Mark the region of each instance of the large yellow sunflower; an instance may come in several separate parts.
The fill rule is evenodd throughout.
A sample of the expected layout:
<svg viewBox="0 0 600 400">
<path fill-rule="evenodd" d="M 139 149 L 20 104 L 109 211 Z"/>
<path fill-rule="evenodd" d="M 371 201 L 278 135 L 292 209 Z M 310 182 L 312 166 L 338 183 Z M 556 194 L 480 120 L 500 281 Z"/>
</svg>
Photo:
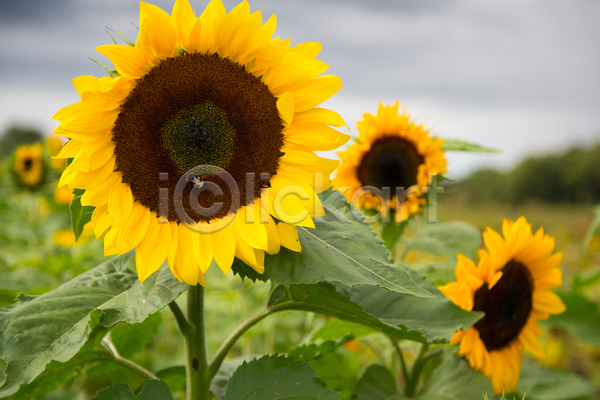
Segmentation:
<svg viewBox="0 0 600 400">
<path fill-rule="evenodd" d="M 562 284 L 562 273 L 558 267 L 562 260 L 562 252 L 553 252 L 555 245 L 554 239 L 545 234 L 541 227 L 535 234 L 523 216 L 515 222 L 505 219 L 502 227 L 503 237 L 488 227 L 482 236 L 487 250 L 479 251 L 479 262 L 477 266 L 465 256 L 459 255 L 455 272 L 457 280 L 438 289 L 458 306 L 469 311 L 483 311 L 486 315 L 468 330 L 455 332 L 450 344 L 460 343 L 459 354 L 464 354 L 473 368 L 481 371 L 490 379 L 496 392 L 517 390 L 522 361 L 521 349 L 540 359 L 544 359 L 544 351 L 538 338 L 541 332 L 537 320 L 545 320 L 552 314 L 559 314 L 565 310 L 565 306 L 558 296 L 549 290 Z"/>
<path fill-rule="evenodd" d="M 42 183 L 44 175 L 44 165 L 42 145 L 38 142 L 28 145 L 22 145 L 17 147 L 14 156 L 13 171 L 16 177 L 17 182 L 21 185 L 30 188 L 38 186 Z"/>
<path fill-rule="evenodd" d="M 166 260 L 175 276 L 191 285 L 204 284 L 204 274 L 213 260 L 227 274 L 236 256 L 261 273 L 264 269 L 264 255 L 277 253 L 281 246 L 300 251 L 296 225 L 314 227 L 312 216 L 323 216 L 323 209 L 316 194 L 330 186 L 329 177 L 337 165 L 337 161 L 317 157 L 312 151 L 336 149 L 349 138 L 329 126 L 345 126 L 342 119 L 336 112 L 316 107 L 339 90 L 343 84 L 337 76 L 321 75 L 329 66 L 315 58 L 322 47 L 317 43 L 305 43 L 290 47 L 290 39 L 272 38 L 277 23 L 274 15 L 263 24 L 260 11 L 252 13 L 246 0 L 227 13 L 220 0 L 212 0 L 200 17 L 196 16 L 187 0 L 176 0 L 171 16 L 153 5 L 140 1 L 139 35 L 134 45 L 104 45 L 96 49 L 111 60 L 120 76 L 99 78 L 84 76 L 72 80 L 82 100 L 61 110 L 53 117 L 62 122 L 54 133 L 71 139 L 60 153 L 61 158 L 75 158 L 63 174 L 59 185 L 85 189 L 81 204 L 96 207 L 91 221 L 97 237 L 104 240 L 105 254 L 121 254 L 135 247 L 138 277 L 142 282 Z"/>
<path fill-rule="evenodd" d="M 410 117 L 404 110 L 401 116 L 398 112 L 399 104 L 398 102 L 388 107 L 380 104 L 376 116 L 365 112 L 363 121 L 358 121 L 359 139 L 346 150 L 338 153 L 342 161 L 338 167 L 333 183 L 335 189 L 350 188 L 345 193 L 350 202 L 353 197 L 359 201 L 357 205 L 369 209 L 381 210 L 385 214 L 390 207 L 396 210 L 396 221 L 401 222 L 419 211 L 425 200 L 422 195 L 430 183 L 433 175 L 447 172 L 445 155 L 441 148 L 444 140 L 431 137 L 423 127 L 410 122 Z M 383 192 L 389 189 L 389 198 L 382 203 L 376 192 Z"/>
</svg>

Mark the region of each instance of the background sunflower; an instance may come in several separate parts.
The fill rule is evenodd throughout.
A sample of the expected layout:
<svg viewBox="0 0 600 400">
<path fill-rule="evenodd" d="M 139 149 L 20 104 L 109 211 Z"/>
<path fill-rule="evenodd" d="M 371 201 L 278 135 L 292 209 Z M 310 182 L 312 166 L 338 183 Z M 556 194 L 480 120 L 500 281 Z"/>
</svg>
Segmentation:
<svg viewBox="0 0 600 400">
<path fill-rule="evenodd" d="M 363 120 L 358 122 L 359 138 L 346 150 L 338 153 L 342 161 L 337 170 L 333 183 L 336 189 L 350 188 L 345 194 L 350 202 L 353 197 L 360 200 L 359 204 L 362 208 L 381 210 L 386 213 L 389 208 L 395 209 L 396 221 L 400 222 L 417 213 L 426 200 L 421 196 L 431 182 L 432 176 L 447 172 L 445 155 L 441 148 L 444 140 L 431 137 L 423 127 L 410 122 L 410 117 L 405 110 L 399 115 L 397 102 L 389 107 L 380 104 L 376 116 L 365 112 Z M 383 191 L 386 187 L 391 197 L 382 204 L 380 199 L 373 190 Z"/>
<path fill-rule="evenodd" d="M 13 174 L 15 181 L 18 186 L 30 189 L 34 189 L 43 185 L 46 172 L 46 167 L 43 155 L 43 150 L 42 146 L 39 142 L 29 145 L 22 145 L 17 147 L 13 156 L 12 163 L 11 161 Z"/>
<path fill-rule="evenodd" d="M 562 272 L 558 267 L 562 260 L 562 252 L 553 252 L 555 245 L 554 239 L 543 232 L 541 227 L 534 235 L 524 216 L 515 222 L 505 219 L 502 227 L 503 237 L 490 228 L 484 232 L 483 239 L 487 250 L 479 250 L 479 262 L 477 266 L 465 256 L 459 254 L 455 272 L 457 281 L 437 288 L 458 306 L 469 311 L 483 311 L 486 315 L 469 329 L 455 333 L 450 344 L 460 343 L 459 354 L 464 354 L 473 368 L 481 371 L 491 379 L 496 394 L 505 389 L 512 392 L 517 389 L 522 361 L 521 349 L 540 359 L 546 357 L 538 338 L 541 333 L 537 320 L 546 320 L 552 314 L 559 314 L 565 311 L 565 306 L 559 297 L 549 290 L 562 284 Z"/>
</svg>

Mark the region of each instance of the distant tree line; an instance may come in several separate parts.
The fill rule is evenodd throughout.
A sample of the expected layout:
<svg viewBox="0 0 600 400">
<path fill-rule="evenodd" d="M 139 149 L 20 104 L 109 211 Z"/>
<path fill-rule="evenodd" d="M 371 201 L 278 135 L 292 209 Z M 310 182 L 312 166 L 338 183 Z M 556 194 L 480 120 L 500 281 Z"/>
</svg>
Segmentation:
<svg viewBox="0 0 600 400">
<path fill-rule="evenodd" d="M 489 169 L 477 171 L 467 178 L 456 184 L 458 191 L 463 193 L 471 203 L 501 203 L 518 204 L 530 201 L 577 204 L 582 203 L 600 203 L 600 143 L 594 147 L 586 148 L 576 148 L 559 155 L 551 155 L 540 157 L 531 157 L 523 161 L 511 171 L 504 173 Z"/>
<path fill-rule="evenodd" d="M 26 144 L 30 144 L 36 142 L 41 142 L 44 136 L 37 130 L 29 128 L 16 126 L 11 126 L 0 135 L 0 159 L 9 156 L 19 145 Z"/>
</svg>

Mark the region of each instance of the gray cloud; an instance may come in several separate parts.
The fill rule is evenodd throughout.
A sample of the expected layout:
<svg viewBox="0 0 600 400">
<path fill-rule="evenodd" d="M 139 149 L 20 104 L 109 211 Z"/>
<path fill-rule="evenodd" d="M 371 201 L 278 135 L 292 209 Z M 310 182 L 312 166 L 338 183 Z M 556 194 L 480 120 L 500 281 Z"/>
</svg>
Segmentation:
<svg viewBox="0 0 600 400">
<path fill-rule="evenodd" d="M 399 99 L 420 119 L 430 121 L 437 135 L 469 139 L 505 150 L 505 156 L 487 158 L 507 165 L 535 148 L 550 150 L 566 146 L 574 140 L 592 140 L 600 128 L 600 51 L 600 3 L 589 0 L 503 0 L 483 2 L 475 0 L 383 0 L 372 2 L 349 0 L 287 2 L 272 0 L 249 1 L 253 10 L 262 10 L 263 20 L 275 12 L 278 21 L 277 36 L 292 38 L 292 44 L 316 40 L 324 45 L 319 58 L 331 65 L 328 72 L 341 76 L 345 87 L 332 101 L 352 127 L 365 111 L 375 112 L 379 100 L 389 102 Z M 102 76 L 103 72 L 87 57 L 110 63 L 93 48 L 110 42 L 105 25 L 134 40 L 137 34 L 138 2 L 133 0 L 44 1 L 22 0 L 0 0 L 0 129 L 13 121 L 33 121 L 48 130 L 54 126 L 49 117 L 67 101 L 76 101 L 76 94 L 68 82 L 71 78 L 86 74 Z M 170 12 L 174 0 L 150 1 Z M 481 161 L 463 157 L 466 171 Z M 199 13 L 207 2 L 192 1 Z M 229 11 L 238 1 L 224 0 Z"/>
</svg>

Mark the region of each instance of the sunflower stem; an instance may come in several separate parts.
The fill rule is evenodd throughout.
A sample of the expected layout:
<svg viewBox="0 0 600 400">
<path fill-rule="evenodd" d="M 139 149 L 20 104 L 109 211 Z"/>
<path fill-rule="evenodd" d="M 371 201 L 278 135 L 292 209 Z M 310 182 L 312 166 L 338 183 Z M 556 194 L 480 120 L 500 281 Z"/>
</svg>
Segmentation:
<svg viewBox="0 0 600 400">
<path fill-rule="evenodd" d="M 187 329 L 183 329 L 186 344 L 187 362 L 187 394 L 186 399 L 191 400 L 208 400 L 210 381 L 207 374 L 207 362 L 206 341 L 204 311 L 204 288 L 199 285 L 194 286 L 190 286 L 187 291 Z"/>
<path fill-rule="evenodd" d="M 247 320 L 239 326 L 230 335 L 221 346 L 210 363 L 207 374 L 209 381 L 212 380 L 218 371 L 223 361 L 228 353 L 237 341 L 245 332 L 268 316 L 279 311 L 282 311 L 288 308 L 288 303 L 284 303 L 262 310 L 261 312 Z"/>
<path fill-rule="evenodd" d="M 405 396 L 411 398 L 414 396 L 417 385 L 420 379 L 421 372 L 426 361 L 425 354 L 429 348 L 429 344 L 425 343 L 421 346 L 418 356 L 413 364 L 409 379 L 405 384 L 404 392 Z"/>
<path fill-rule="evenodd" d="M 404 357 L 401 348 L 394 337 L 388 336 L 398 356 L 402 371 L 404 381 L 405 385 L 406 385 L 409 379 L 408 371 L 406 365 Z"/>
</svg>

